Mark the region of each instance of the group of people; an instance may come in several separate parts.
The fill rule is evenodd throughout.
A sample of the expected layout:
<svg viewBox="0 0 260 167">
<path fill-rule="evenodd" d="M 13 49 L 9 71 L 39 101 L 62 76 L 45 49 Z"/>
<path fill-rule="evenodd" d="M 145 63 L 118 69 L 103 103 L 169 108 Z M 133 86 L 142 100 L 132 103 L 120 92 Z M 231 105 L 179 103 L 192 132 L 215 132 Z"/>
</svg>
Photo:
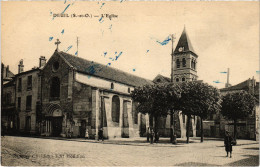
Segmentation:
<svg viewBox="0 0 260 167">
<path fill-rule="evenodd" d="M 154 141 L 156 144 L 159 140 L 159 132 L 157 131 L 156 133 L 153 128 L 149 127 L 148 126 L 147 133 L 147 142 L 151 141 L 150 142 L 152 145 Z"/>
</svg>

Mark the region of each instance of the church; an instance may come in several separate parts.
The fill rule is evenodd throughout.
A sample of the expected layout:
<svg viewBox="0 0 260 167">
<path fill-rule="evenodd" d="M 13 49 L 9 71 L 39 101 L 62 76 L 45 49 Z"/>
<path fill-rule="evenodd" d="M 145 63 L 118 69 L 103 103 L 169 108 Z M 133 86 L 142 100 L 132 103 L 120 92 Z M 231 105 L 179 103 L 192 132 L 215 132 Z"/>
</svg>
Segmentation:
<svg viewBox="0 0 260 167">
<path fill-rule="evenodd" d="M 56 42 L 57 48 L 47 62 L 44 56 L 39 57 L 39 67 L 33 69 L 28 71 L 23 71 L 24 66 L 21 60 L 18 66 L 19 72 L 14 77 L 16 89 L 14 97 L 18 97 L 15 100 L 17 113 L 15 114 L 17 119 L 13 121 L 19 132 L 44 136 L 81 137 L 85 137 L 86 130 L 91 138 L 96 140 L 98 136 L 98 132 L 102 127 L 104 137 L 108 139 L 127 137 L 135 137 L 146 136 L 146 131 L 149 125 L 149 116 L 137 112 L 137 103 L 133 101 L 130 95 L 131 91 L 136 87 L 163 82 L 173 82 L 196 81 L 198 77 L 197 74 L 197 60 L 198 56 L 195 52 L 184 27 L 184 29 L 174 51 L 172 49 L 172 70 L 171 78 L 160 75 L 156 76 L 153 81 L 136 76 L 111 67 L 110 66 L 91 61 L 58 50 L 59 41 Z M 186 137 L 186 125 L 187 117 L 180 112 L 175 114 L 174 119 L 175 130 L 177 137 Z M 161 118 L 159 124 L 159 132 L 161 136 L 169 137 L 170 127 L 170 115 L 166 118 Z M 197 116 L 192 119 L 191 136 L 196 136 L 196 132 Z"/>
</svg>

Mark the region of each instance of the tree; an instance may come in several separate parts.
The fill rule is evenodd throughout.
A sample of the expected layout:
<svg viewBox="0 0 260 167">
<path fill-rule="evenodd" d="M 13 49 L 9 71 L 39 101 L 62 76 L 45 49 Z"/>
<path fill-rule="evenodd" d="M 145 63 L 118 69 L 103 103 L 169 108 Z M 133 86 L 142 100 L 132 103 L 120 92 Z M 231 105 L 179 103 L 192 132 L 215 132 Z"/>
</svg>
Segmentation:
<svg viewBox="0 0 260 167">
<path fill-rule="evenodd" d="M 180 107 L 182 112 L 188 117 L 187 122 L 187 127 L 186 125 L 187 131 L 186 130 L 187 139 L 187 143 L 189 143 L 190 124 L 190 120 L 192 115 L 201 117 L 201 142 L 203 142 L 203 138 L 204 134 L 203 129 L 203 119 L 207 118 L 208 117 L 210 113 L 212 113 L 216 112 L 220 110 L 220 94 L 218 90 L 212 86 L 209 85 L 205 83 L 193 81 L 194 82 L 185 82 L 181 83 L 181 90 Z"/>
<path fill-rule="evenodd" d="M 232 92 L 228 93 L 222 97 L 222 101 L 221 106 L 222 104 L 221 112 L 223 116 L 234 121 L 234 138 L 236 141 L 237 133 L 237 123 L 238 119 L 242 119 L 247 117 L 253 110 L 255 106 L 256 102 L 256 100 L 252 95 L 245 91 L 239 91 L 237 92 Z"/>
<path fill-rule="evenodd" d="M 131 92 L 131 95 L 134 101 L 138 102 L 139 104 L 137 107 L 137 111 L 143 114 L 144 114 L 148 113 L 150 117 L 150 125 L 152 128 L 153 124 L 153 118 L 155 122 L 154 129 L 155 129 L 155 133 L 157 132 L 158 118 L 162 116 L 167 116 L 169 112 L 168 111 L 172 110 L 175 102 L 179 95 L 176 88 L 175 90 L 174 88 L 174 84 L 170 83 L 158 83 L 160 84 L 148 85 L 143 85 L 145 86 L 135 88 L 135 90 Z"/>
</svg>

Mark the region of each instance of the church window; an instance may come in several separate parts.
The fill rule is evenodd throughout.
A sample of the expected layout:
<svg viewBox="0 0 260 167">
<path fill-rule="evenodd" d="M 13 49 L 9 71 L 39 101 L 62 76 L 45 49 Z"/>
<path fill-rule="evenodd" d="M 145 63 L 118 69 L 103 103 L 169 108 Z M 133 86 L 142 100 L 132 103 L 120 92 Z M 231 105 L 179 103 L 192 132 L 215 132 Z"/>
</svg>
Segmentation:
<svg viewBox="0 0 260 167">
<path fill-rule="evenodd" d="M 115 84 L 111 83 L 111 89 L 114 89 L 114 85 Z"/>
<path fill-rule="evenodd" d="M 176 78 L 176 82 L 179 82 L 179 78 Z"/>
<path fill-rule="evenodd" d="M 115 95 L 114 97 L 113 95 L 112 102 L 112 121 L 115 122 L 119 123 L 120 108 L 120 102 L 119 97 Z"/>
<path fill-rule="evenodd" d="M 182 81 L 185 81 L 185 78 L 182 78 Z"/>
<path fill-rule="evenodd" d="M 193 58 L 191 61 L 191 67 L 193 70 Z"/>
<path fill-rule="evenodd" d="M 137 103 L 133 102 L 132 103 L 132 113 L 134 124 L 138 124 L 138 111 L 136 110 L 137 106 Z"/>
<path fill-rule="evenodd" d="M 50 97 L 52 100 L 56 100 L 60 98 L 60 81 L 58 77 L 53 77 L 51 81 L 50 93 Z"/>
<path fill-rule="evenodd" d="M 59 62 L 55 61 L 57 62 L 54 62 L 52 68 L 55 73 L 59 68 Z"/>
<path fill-rule="evenodd" d="M 178 58 L 176 62 L 177 68 L 180 68 L 180 62 Z"/>
<path fill-rule="evenodd" d="M 186 59 L 184 57 L 182 60 L 182 66 L 185 67 L 186 67 Z"/>
</svg>

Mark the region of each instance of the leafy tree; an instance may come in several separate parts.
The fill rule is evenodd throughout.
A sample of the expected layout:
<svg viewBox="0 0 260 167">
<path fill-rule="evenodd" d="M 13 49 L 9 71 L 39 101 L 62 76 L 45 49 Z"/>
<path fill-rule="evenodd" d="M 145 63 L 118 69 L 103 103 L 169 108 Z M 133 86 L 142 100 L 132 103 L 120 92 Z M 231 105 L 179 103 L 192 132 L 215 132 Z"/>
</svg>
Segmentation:
<svg viewBox="0 0 260 167">
<path fill-rule="evenodd" d="M 174 84 L 164 83 L 161 83 L 157 84 L 151 85 L 147 85 L 140 87 L 134 88 L 136 89 L 130 93 L 134 101 L 138 102 L 139 104 L 137 107 L 138 112 L 140 112 L 144 114 L 148 113 L 150 117 L 150 125 L 152 128 L 153 124 L 153 118 L 155 122 L 155 133 L 157 132 L 158 124 L 158 118 L 162 116 L 167 116 L 170 110 L 174 109 L 174 101 L 175 103 L 178 98 L 179 93 L 178 95 L 177 89 L 174 89 Z"/>
<path fill-rule="evenodd" d="M 212 113 L 213 113 L 220 110 L 220 94 L 218 90 L 212 86 L 209 85 L 205 83 L 199 82 L 193 81 L 195 82 L 185 82 L 181 83 L 181 90 L 180 107 L 182 112 L 188 117 L 187 122 L 187 127 L 186 125 L 187 131 L 186 130 L 187 139 L 187 143 L 189 143 L 190 123 L 191 116 L 194 115 L 199 116 L 201 119 L 201 142 L 203 142 L 203 138 L 204 134 L 203 129 L 203 119 L 207 118 L 211 112 Z"/>
<path fill-rule="evenodd" d="M 228 93 L 222 97 L 222 101 L 221 106 L 222 104 L 221 112 L 223 116 L 234 121 L 234 138 L 236 141 L 237 131 L 237 120 L 240 119 L 246 118 L 254 109 L 256 102 L 256 100 L 252 95 L 245 91 L 240 91 L 238 92 L 232 92 Z"/>
</svg>

